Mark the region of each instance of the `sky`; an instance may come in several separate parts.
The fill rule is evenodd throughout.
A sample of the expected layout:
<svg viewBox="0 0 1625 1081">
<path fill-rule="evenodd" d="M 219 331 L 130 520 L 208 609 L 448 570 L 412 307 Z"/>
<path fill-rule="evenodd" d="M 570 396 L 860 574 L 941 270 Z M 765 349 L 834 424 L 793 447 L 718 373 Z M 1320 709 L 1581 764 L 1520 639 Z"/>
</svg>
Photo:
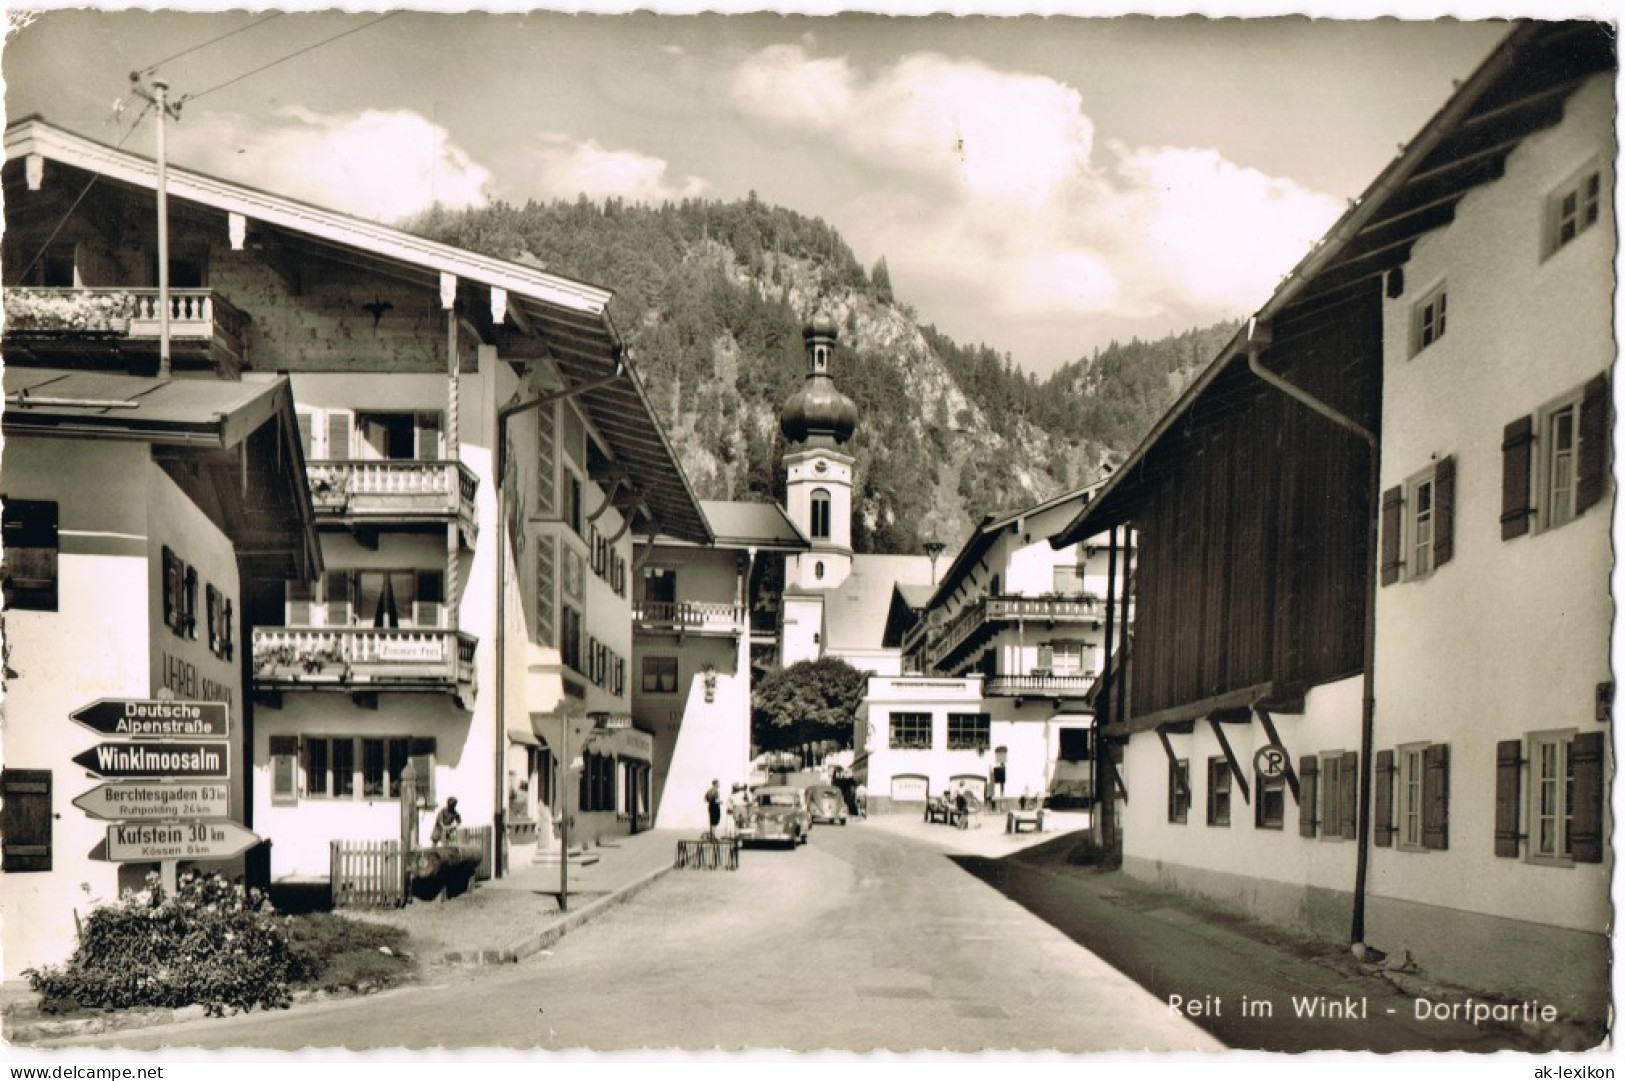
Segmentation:
<svg viewBox="0 0 1625 1081">
<path fill-rule="evenodd" d="M 619 196 L 629 202 L 756 197 L 830 222 L 868 267 L 884 257 L 897 297 L 962 344 L 985 343 L 1039 376 L 1119 339 L 1152 338 L 1256 311 L 1276 284 L 1506 34 L 1507 23 L 1486 19 L 1102 18 L 1079 6 L 1060 17 L 599 14 L 404 11 L 318 12 L 47 10 L 9 35 L 0 61 L 8 119 L 35 113 L 65 129 L 152 155 L 155 123 L 131 92 L 130 72 L 155 69 L 183 104 L 166 137 L 173 164 L 388 223 L 427 207 Z"/>
</svg>

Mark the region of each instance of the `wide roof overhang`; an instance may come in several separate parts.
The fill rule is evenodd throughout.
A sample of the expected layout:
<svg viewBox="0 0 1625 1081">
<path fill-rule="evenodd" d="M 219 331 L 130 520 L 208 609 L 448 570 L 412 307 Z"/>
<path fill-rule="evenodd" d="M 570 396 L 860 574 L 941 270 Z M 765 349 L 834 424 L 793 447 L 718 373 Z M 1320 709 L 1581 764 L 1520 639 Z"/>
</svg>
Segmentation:
<svg viewBox="0 0 1625 1081">
<path fill-rule="evenodd" d="M 216 218 L 224 236 L 230 214 L 252 224 L 255 240 L 280 257 L 318 257 L 407 285 L 439 292 L 445 274 L 455 278 L 459 328 L 498 348 L 499 356 L 514 363 L 551 362 L 565 381 L 565 389 L 591 386 L 577 397 L 614 460 L 629 469 L 644 500 L 642 530 L 656 529 L 695 543 L 709 543 L 711 535 L 694 493 L 657 418 L 609 314 L 611 291 L 535 268 L 462 250 L 396 229 L 171 165 L 165 172 L 171 219 Z M 5 131 L 6 188 L 25 182 L 25 162 L 32 156 L 78 173 L 74 179 L 155 194 L 158 168 L 153 160 L 61 130 L 35 117 L 10 125 Z"/>
<path fill-rule="evenodd" d="M 1278 343 L 1288 325 L 1306 323 L 1356 298 L 1368 297 L 1384 275 L 1406 262 L 1416 239 L 1453 221 L 1456 204 L 1470 191 L 1503 175 L 1506 159 L 1526 137 L 1560 122 L 1566 100 L 1587 78 L 1616 69 L 1615 28 L 1602 22 L 1518 22 L 1503 41 L 1278 286 L 1277 290 L 1196 378 L 1077 517 L 1050 539 L 1054 548 L 1074 543 L 1130 521 L 1159 474 L 1164 454 L 1178 458 L 1166 444 L 1169 435 L 1198 410 L 1222 411 L 1257 393 L 1262 384 L 1245 370 L 1250 330 L 1271 327 Z"/>
</svg>

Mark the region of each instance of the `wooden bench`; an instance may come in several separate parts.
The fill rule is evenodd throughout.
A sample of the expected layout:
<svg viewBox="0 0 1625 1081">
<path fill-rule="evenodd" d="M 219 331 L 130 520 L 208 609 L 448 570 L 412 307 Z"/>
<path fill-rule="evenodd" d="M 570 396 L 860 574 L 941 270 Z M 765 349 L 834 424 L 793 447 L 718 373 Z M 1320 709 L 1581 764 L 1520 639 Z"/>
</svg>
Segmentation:
<svg viewBox="0 0 1625 1081">
<path fill-rule="evenodd" d="M 697 840 L 678 840 L 675 867 L 680 868 L 711 870 L 737 870 L 739 865 L 739 843 L 737 839 L 701 839 Z"/>
<path fill-rule="evenodd" d="M 1006 813 L 1006 834 L 1018 834 L 1026 830 L 1042 832 L 1045 811 L 1041 808 L 1036 810 L 1011 810 Z"/>
</svg>

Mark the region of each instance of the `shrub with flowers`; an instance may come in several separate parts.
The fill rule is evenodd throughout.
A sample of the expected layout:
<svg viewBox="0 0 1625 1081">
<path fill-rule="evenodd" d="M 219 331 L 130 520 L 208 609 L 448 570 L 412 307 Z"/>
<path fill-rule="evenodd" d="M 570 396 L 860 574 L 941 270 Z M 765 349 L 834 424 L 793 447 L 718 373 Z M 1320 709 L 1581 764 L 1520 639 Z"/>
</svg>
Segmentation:
<svg viewBox="0 0 1625 1081">
<path fill-rule="evenodd" d="M 307 963 L 292 950 L 280 919 L 258 889 L 246 890 L 217 876 L 182 874 L 173 897 L 165 896 L 154 874 L 148 876 L 148 889 L 125 891 L 119 902 L 94 909 L 82 923 L 77 948 L 66 964 L 24 971 L 32 986 L 42 997 L 41 1008 L 52 1013 L 80 1008 L 177 1007 L 199 1004 L 216 1016 L 230 1006 L 244 1010 L 288 1006 L 290 984 L 306 977 Z"/>
<path fill-rule="evenodd" d="M 6 289 L 3 300 L 6 323 L 9 330 L 19 332 L 47 331 L 125 333 L 136 310 L 134 294 L 117 291 L 20 289 Z"/>
</svg>

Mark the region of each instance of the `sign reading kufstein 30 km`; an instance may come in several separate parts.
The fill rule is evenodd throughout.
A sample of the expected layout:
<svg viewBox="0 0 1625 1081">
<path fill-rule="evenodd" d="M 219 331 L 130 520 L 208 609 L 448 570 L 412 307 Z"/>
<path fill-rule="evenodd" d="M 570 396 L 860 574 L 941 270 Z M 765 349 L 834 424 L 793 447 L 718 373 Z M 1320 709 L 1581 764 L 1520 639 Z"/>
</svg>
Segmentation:
<svg viewBox="0 0 1625 1081">
<path fill-rule="evenodd" d="M 107 827 L 107 858 L 116 862 L 138 862 L 195 859 L 222 860 L 240 854 L 261 841 L 258 835 L 231 821 L 205 822 L 143 823 L 112 824 Z"/>
<path fill-rule="evenodd" d="M 228 706 L 224 703 L 102 698 L 69 714 L 73 721 L 104 736 L 138 740 L 149 739 L 225 739 L 229 733 Z"/>
</svg>

